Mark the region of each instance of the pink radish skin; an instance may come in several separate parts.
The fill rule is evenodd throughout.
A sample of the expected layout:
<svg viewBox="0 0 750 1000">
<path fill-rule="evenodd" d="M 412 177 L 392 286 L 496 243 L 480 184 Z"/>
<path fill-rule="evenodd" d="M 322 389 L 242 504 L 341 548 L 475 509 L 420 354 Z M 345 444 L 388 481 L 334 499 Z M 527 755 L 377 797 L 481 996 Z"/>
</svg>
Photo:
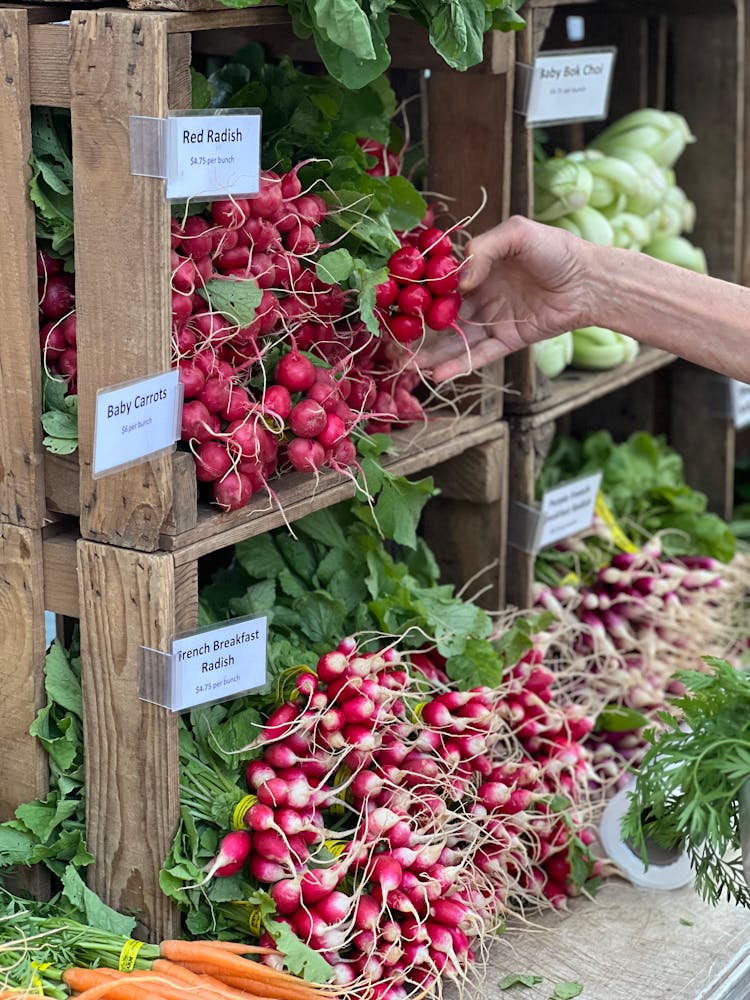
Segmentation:
<svg viewBox="0 0 750 1000">
<path fill-rule="evenodd" d="M 212 490 L 213 501 L 223 510 L 228 511 L 239 509 L 247 505 L 253 493 L 252 484 L 248 477 L 237 471 L 233 471 L 224 478 L 213 483 Z"/>
<path fill-rule="evenodd" d="M 253 843 L 251 835 L 246 831 L 241 830 L 231 832 L 223 837 L 219 845 L 219 852 L 209 865 L 207 869 L 207 879 L 214 876 L 223 877 L 234 875 L 242 868 L 250 853 Z"/>
<path fill-rule="evenodd" d="M 391 275 L 399 282 L 412 282 L 421 280 L 425 270 L 425 261 L 423 256 L 416 247 L 405 246 L 393 253 L 388 262 L 388 268 Z"/>
<path fill-rule="evenodd" d="M 50 275 L 42 287 L 43 294 L 39 306 L 45 318 L 49 320 L 59 320 L 74 307 L 75 298 L 69 286 L 69 279 L 61 275 Z"/>
<path fill-rule="evenodd" d="M 223 443 L 217 441 L 209 440 L 200 444 L 196 450 L 195 457 L 196 478 L 201 482 L 211 482 L 219 479 L 228 473 L 232 466 L 232 460 Z"/>
<path fill-rule="evenodd" d="M 296 471 L 306 473 L 316 473 L 324 464 L 326 456 L 324 447 L 317 441 L 302 437 L 298 437 L 290 441 L 286 448 L 286 455 L 291 465 Z"/>
<path fill-rule="evenodd" d="M 312 400 L 304 399 L 293 407 L 289 416 L 289 428 L 297 438 L 315 438 L 323 431 L 327 422 L 327 414 L 321 405 Z"/>
<path fill-rule="evenodd" d="M 291 351 L 280 359 L 274 373 L 275 382 L 290 392 L 304 392 L 312 387 L 316 379 L 316 370 L 312 362 L 293 347 Z"/>
<path fill-rule="evenodd" d="M 195 440 L 199 442 L 207 441 L 220 431 L 220 423 L 218 418 L 215 414 L 211 414 L 203 403 L 198 400 L 191 400 L 183 406 L 181 433 L 182 440 L 187 441 Z"/>
<path fill-rule="evenodd" d="M 458 316 L 461 299 L 459 293 L 450 293 L 452 294 L 434 297 L 432 304 L 425 314 L 426 325 L 432 330 L 441 331 L 449 328 L 455 323 Z"/>
</svg>

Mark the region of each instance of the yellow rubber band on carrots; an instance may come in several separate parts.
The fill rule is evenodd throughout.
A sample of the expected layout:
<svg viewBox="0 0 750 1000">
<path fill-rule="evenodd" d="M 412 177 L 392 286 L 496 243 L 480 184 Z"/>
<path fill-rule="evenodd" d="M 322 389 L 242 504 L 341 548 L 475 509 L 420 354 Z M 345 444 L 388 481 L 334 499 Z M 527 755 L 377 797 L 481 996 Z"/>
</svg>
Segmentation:
<svg viewBox="0 0 750 1000">
<path fill-rule="evenodd" d="M 612 540 L 616 547 L 622 551 L 633 554 L 637 553 L 639 549 L 626 535 L 618 523 L 607 503 L 603 494 L 600 490 L 597 495 L 595 507 L 595 513 L 608 527 L 612 535 Z"/>
<path fill-rule="evenodd" d="M 571 571 L 563 577 L 559 584 L 562 586 L 578 586 L 581 582 L 581 577 L 576 573 Z"/>
<path fill-rule="evenodd" d="M 241 799 L 236 806 L 233 812 L 232 821 L 232 826 L 235 831 L 245 829 L 244 817 L 246 813 L 257 801 L 257 796 L 253 794 L 248 794 Z"/>
<path fill-rule="evenodd" d="M 40 996 L 44 996 L 44 985 L 40 977 L 36 972 L 42 972 L 51 967 L 51 963 L 39 963 L 32 961 L 31 965 L 34 970 L 36 970 L 33 974 L 31 984 L 32 986 Z M 22 996 L 20 992 L 18 996 Z"/>
<path fill-rule="evenodd" d="M 138 954 L 144 942 L 130 938 L 124 944 L 121 950 L 118 962 L 118 969 L 122 972 L 131 972 L 134 970 Z"/>
</svg>

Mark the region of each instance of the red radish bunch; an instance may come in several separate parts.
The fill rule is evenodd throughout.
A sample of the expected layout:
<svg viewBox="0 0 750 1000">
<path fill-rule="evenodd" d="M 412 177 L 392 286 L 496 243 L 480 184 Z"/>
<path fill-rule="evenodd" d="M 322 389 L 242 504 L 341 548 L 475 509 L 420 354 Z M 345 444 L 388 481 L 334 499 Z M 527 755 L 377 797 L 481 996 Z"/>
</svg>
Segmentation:
<svg viewBox="0 0 750 1000">
<path fill-rule="evenodd" d="M 399 343 L 409 344 L 423 336 L 426 328 L 438 331 L 455 328 L 461 301 L 458 285 L 462 263 L 454 254 L 449 234 L 432 225 L 423 225 L 413 234 L 407 234 L 400 249 L 393 253 L 388 262 L 389 277 L 376 288 L 376 302 L 382 327 Z"/>
<path fill-rule="evenodd" d="M 364 152 L 375 158 L 375 164 L 366 171 L 369 175 L 377 177 L 392 176 L 401 173 L 401 163 L 399 157 L 390 151 L 381 143 L 370 137 L 359 137 L 357 142 Z"/>
<path fill-rule="evenodd" d="M 66 381 L 66 394 L 73 395 L 77 390 L 77 362 L 74 276 L 63 272 L 63 261 L 50 255 L 45 250 L 37 249 L 37 266 L 40 331 L 40 346 L 46 371 L 53 377 L 59 377 Z"/>
<path fill-rule="evenodd" d="M 590 840 L 574 807 L 591 778 L 579 740 L 591 726 L 581 713 L 554 707 L 550 675 L 536 650 L 527 655 L 501 687 L 458 692 L 449 686 L 441 658 L 427 649 L 402 660 L 394 649 L 362 654 L 350 638 L 321 657 L 315 669 L 295 674 L 295 696 L 274 710 L 255 744 L 263 753 L 247 766 L 247 783 L 253 795 L 241 818 L 249 873 L 273 897 L 279 919 L 332 963 L 337 985 L 360 984 L 364 995 L 401 1000 L 415 988 L 428 990 L 440 975 L 463 980 L 486 934 L 499 924 L 510 907 L 524 901 L 559 906 L 576 890 L 568 860 L 571 827 L 579 829 L 579 841 Z M 241 851 L 231 855 L 224 840 L 210 871 L 215 875 L 234 873 Z M 571 804 L 564 822 L 553 797 L 561 792 Z"/>
</svg>

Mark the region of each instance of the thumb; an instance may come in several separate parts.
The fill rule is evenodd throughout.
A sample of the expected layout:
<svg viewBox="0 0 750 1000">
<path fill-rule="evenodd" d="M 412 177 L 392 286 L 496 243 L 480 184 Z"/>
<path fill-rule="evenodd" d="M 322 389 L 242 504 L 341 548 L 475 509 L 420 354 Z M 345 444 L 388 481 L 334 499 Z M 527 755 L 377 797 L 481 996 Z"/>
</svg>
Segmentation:
<svg viewBox="0 0 750 1000">
<path fill-rule="evenodd" d="M 488 277 L 495 263 L 507 256 L 508 248 L 502 223 L 493 229 L 470 240 L 466 247 L 466 261 L 462 269 L 459 284 L 459 290 L 463 293 L 471 292 L 483 283 Z"/>
</svg>

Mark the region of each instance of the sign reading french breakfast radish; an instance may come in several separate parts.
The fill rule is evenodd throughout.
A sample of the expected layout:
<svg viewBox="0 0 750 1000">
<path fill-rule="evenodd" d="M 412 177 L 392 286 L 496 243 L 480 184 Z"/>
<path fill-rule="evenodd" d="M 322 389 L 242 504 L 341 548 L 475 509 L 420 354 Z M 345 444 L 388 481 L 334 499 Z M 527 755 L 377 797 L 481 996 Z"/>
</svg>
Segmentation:
<svg viewBox="0 0 750 1000">
<path fill-rule="evenodd" d="M 169 200 L 180 201 L 192 198 L 212 198 L 255 194 L 259 191 L 261 120 L 260 111 L 244 110 L 238 112 L 206 113 L 196 114 L 178 113 L 166 119 L 166 196 Z"/>
<path fill-rule="evenodd" d="M 174 448 L 180 436 L 183 393 L 177 368 L 161 374 L 111 388 L 99 390 L 96 399 L 94 436 L 93 477 L 97 478 L 139 463 Z"/>
<path fill-rule="evenodd" d="M 266 681 L 266 658 L 267 618 L 263 617 L 252 619 L 245 617 L 174 639 L 172 643 L 172 660 L 171 710 L 182 711 L 200 705 L 220 700 L 225 701 L 263 686 Z"/>
<path fill-rule="evenodd" d="M 528 127 L 605 119 L 608 115 L 611 83 L 616 53 L 614 46 L 600 49 L 577 49 L 539 53 L 531 69 L 528 99 L 526 110 L 526 123 Z"/>
<path fill-rule="evenodd" d="M 541 528 L 537 543 L 538 548 L 542 548 L 589 528 L 593 520 L 597 496 L 601 483 L 602 473 L 597 473 L 567 481 L 546 491 L 543 495 L 541 503 Z"/>
</svg>

